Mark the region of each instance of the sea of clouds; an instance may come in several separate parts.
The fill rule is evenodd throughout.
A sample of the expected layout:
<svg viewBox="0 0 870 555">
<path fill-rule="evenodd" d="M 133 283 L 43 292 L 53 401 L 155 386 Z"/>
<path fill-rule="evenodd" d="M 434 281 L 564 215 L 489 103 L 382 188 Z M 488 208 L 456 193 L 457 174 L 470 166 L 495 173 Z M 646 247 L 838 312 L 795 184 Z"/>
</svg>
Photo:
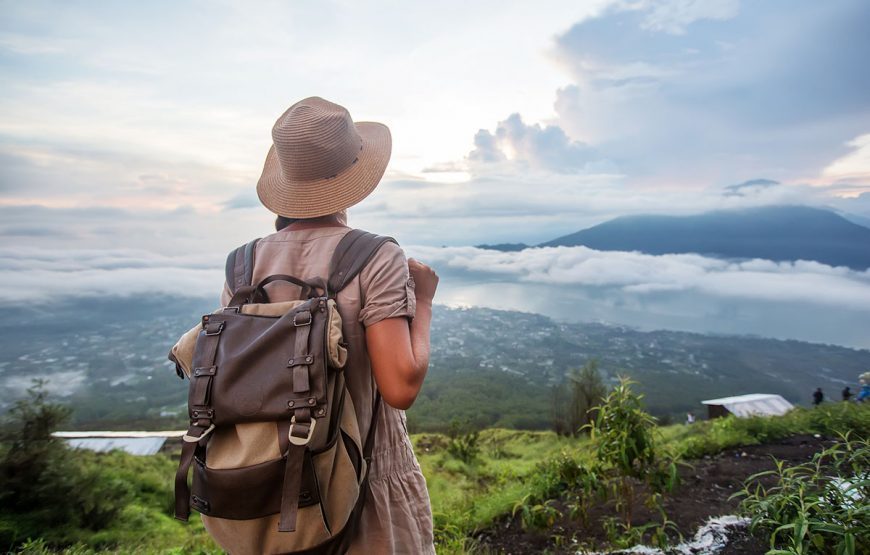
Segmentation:
<svg viewBox="0 0 870 555">
<path fill-rule="evenodd" d="M 405 246 L 406 253 L 433 266 L 442 278 L 435 302 L 452 306 L 479 306 L 542 313 L 563 321 L 598 321 L 649 329 L 673 329 L 710 333 L 749 334 L 870 348 L 870 339 L 863 330 L 870 329 L 870 271 L 856 271 L 810 261 L 776 262 L 765 260 L 729 261 L 691 254 L 653 256 L 635 252 L 605 252 L 582 247 L 531 248 L 518 252 L 503 252 L 473 247 Z M 66 249 L 2 247 L 0 251 L 0 298 L 4 303 L 50 304 L 72 297 L 137 297 L 169 296 L 217 299 L 222 286 L 224 256 L 212 254 L 180 255 L 159 254 L 143 249 Z"/>
</svg>

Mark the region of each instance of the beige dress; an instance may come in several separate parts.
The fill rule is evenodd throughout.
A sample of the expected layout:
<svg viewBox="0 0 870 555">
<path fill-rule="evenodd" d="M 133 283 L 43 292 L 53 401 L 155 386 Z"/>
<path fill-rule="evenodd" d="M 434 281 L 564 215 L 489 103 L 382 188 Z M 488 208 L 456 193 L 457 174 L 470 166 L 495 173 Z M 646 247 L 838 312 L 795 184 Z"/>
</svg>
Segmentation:
<svg viewBox="0 0 870 555">
<path fill-rule="evenodd" d="M 405 413 L 382 402 L 373 450 L 369 481 L 370 489 L 357 536 L 348 552 L 370 555 L 434 553 L 431 506 L 425 482 L 408 436 Z M 415 311 L 415 296 L 404 253 L 396 244 L 386 243 L 373 257 L 360 274 L 336 296 L 349 353 L 347 381 L 360 425 L 361 437 L 365 438 L 369 428 L 375 395 L 375 388 L 365 341 L 365 327 L 392 316 L 413 318 Z M 262 239 L 257 246 L 253 272 L 253 283 L 273 274 L 287 274 L 304 279 L 326 276 L 332 252 L 349 227 L 338 226 L 295 230 L 283 230 Z M 299 295 L 299 288 L 283 281 L 266 286 L 272 302 L 295 300 Z M 225 287 L 222 297 L 223 307 L 229 302 L 229 290 Z"/>
</svg>

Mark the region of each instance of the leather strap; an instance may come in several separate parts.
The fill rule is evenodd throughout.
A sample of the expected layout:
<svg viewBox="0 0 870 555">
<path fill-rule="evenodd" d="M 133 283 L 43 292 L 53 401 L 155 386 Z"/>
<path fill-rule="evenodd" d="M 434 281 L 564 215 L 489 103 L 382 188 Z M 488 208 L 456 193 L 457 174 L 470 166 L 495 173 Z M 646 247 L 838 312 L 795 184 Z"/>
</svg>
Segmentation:
<svg viewBox="0 0 870 555">
<path fill-rule="evenodd" d="M 358 229 L 354 229 L 345 234 L 337 245 L 330 262 L 329 275 L 327 286 L 329 296 L 333 297 L 345 287 L 365 266 L 382 245 L 388 242 L 398 243 L 391 237 L 377 235 Z"/>
<path fill-rule="evenodd" d="M 230 292 L 234 294 L 240 286 L 249 285 L 252 283 L 255 250 L 256 246 L 261 239 L 257 238 L 244 245 L 237 248 L 230 252 L 227 258 L 225 269 L 225 276 Z"/>
<path fill-rule="evenodd" d="M 215 364 L 219 339 L 225 324 L 221 321 L 210 321 L 209 315 L 203 317 L 203 328 L 198 339 L 193 360 L 199 362 L 200 366 L 195 367 L 190 377 L 191 381 L 188 402 L 190 425 L 183 441 L 181 456 L 175 478 L 175 518 L 185 521 L 190 517 L 190 492 L 188 484 L 188 474 L 198 446 L 204 448 L 213 429 L 214 410 L 211 405 L 211 386 L 217 371 Z"/>
<path fill-rule="evenodd" d="M 290 444 L 285 468 L 279 525 L 279 532 L 295 532 L 298 510 L 298 504 L 302 478 L 302 470 L 306 446 Z"/>
<path fill-rule="evenodd" d="M 290 359 L 289 364 L 292 372 L 293 388 L 293 393 L 303 393 L 310 390 L 309 368 L 313 357 L 308 352 L 308 343 L 311 325 L 310 326 L 311 314 L 307 311 L 295 314 L 294 321 L 296 316 L 300 316 L 303 318 L 307 315 L 309 323 L 296 328 L 296 334 L 293 358 Z"/>
<path fill-rule="evenodd" d="M 307 448 L 307 443 L 294 443 L 293 438 L 301 439 L 309 438 L 314 423 L 311 419 L 311 411 L 307 408 L 299 408 L 294 411 L 293 422 L 288 433 L 293 437 L 288 437 L 289 443 L 283 482 L 279 526 L 279 532 L 291 532 L 295 531 L 304 458 Z"/>
<path fill-rule="evenodd" d="M 190 490 L 188 484 L 188 473 L 198 447 L 200 442 L 191 442 L 185 441 L 183 442 L 179 465 L 175 477 L 175 494 L 174 515 L 176 519 L 183 521 L 188 521 L 190 513 Z M 207 430 L 192 426 L 188 430 L 187 435 L 194 437 L 200 437 Z"/>
</svg>

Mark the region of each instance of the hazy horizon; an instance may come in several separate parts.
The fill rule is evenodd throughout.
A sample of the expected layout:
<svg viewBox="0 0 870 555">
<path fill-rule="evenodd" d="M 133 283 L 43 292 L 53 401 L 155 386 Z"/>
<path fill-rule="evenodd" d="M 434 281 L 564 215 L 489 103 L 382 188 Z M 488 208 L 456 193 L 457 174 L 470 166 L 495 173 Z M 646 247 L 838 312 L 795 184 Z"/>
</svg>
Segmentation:
<svg viewBox="0 0 870 555">
<path fill-rule="evenodd" d="M 345 105 L 357 121 L 383 121 L 393 130 L 393 156 L 383 181 L 371 196 L 350 210 L 350 225 L 395 236 L 411 254 L 431 263 L 445 275 L 441 295 L 451 303 L 496 303 L 527 310 L 536 292 L 562 286 L 572 311 L 615 323 L 703 331 L 738 330 L 867 346 L 859 331 L 870 323 L 870 274 L 811 262 L 723 261 L 699 255 L 645 255 L 575 249 L 517 253 L 479 253 L 469 245 L 508 242 L 540 243 L 626 214 L 694 214 L 712 210 L 790 204 L 828 208 L 870 223 L 870 74 L 864 68 L 870 47 L 870 4 L 856 0 L 828 4 L 809 1 L 562 0 L 542 3 L 450 2 L 437 5 L 329 2 L 281 4 L 173 2 L 95 5 L 59 1 L 0 4 L 0 71 L 6 85 L 0 93 L 0 299 L 7 303 L 50 303 L 65 296 L 128 295 L 194 291 L 205 298 L 219 291 L 224 257 L 233 247 L 270 232 L 273 218 L 258 202 L 255 191 L 275 118 L 296 100 L 316 94 Z"/>
</svg>

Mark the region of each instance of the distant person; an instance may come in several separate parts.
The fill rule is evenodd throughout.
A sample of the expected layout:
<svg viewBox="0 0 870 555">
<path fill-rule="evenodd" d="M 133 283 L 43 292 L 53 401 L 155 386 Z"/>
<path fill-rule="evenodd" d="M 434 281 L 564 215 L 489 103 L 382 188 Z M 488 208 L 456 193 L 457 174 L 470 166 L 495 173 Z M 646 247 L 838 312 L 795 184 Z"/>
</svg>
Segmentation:
<svg viewBox="0 0 870 555">
<path fill-rule="evenodd" d="M 850 400 L 853 395 L 849 386 L 846 386 L 842 391 L 842 400 L 847 402 L 850 401 Z"/>
<path fill-rule="evenodd" d="M 695 417 L 693 413 L 692 412 L 688 412 L 686 416 L 686 424 L 689 425 L 693 424 L 695 421 Z"/>
<path fill-rule="evenodd" d="M 865 372 L 859 376 L 859 382 L 862 386 L 856 401 L 862 402 L 866 400 L 870 400 L 870 372 Z"/>
<path fill-rule="evenodd" d="M 818 406 L 822 403 L 824 399 L 824 395 L 822 389 L 819 387 L 813 394 L 813 404 L 814 406 Z"/>
</svg>

